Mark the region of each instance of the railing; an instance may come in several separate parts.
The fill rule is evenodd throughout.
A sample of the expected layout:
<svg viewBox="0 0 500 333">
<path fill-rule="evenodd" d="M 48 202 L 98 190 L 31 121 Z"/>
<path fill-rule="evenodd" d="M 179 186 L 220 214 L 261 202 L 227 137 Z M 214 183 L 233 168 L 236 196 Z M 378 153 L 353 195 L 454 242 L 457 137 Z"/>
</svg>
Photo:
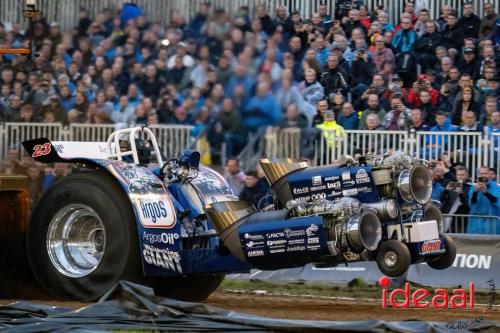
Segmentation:
<svg viewBox="0 0 500 333">
<path fill-rule="evenodd" d="M 115 125 L 99 124 L 72 124 L 66 127 L 59 123 L 54 124 L 36 123 L 6 123 L 0 125 L 0 161 L 5 157 L 9 149 L 16 149 L 19 157 L 23 150 L 21 143 L 22 141 L 41 137 L 47 138 L 53 141 L 73 141 L 96 142 L 106 142 L 109 136 L 115 129 Z M 168 157 L 179 156 L 191 143 L 191 126 L 173 125 L 154 125 L 149 127 L 157 137 L 158 143 L 164 154 Z"/>
<path fill-rule="evenodd" d="M 347 130 L 345 136 L 330 132 L 325 132 L 328 139 L 318 130 L 318 139 L 315 145 L 312 163 L 316 165 L 322 165 L 329 164 L 338 159 L 343 155 L 352 155 L 356 153 L 365 154 L 370 152 L 381 153 L 391 150 L 402 150 L 413 156 L 429 160 L 441 158 L 442 154 L 447 154 L 453 162 L 462 163 L 468 168 L 471 179 L 476 180 L 478 167 L 483 165 L 497 168 L 497 173 L 500 177 L 500 133 L 489 133 L 485 134 L 472 132 L 422 132 L 410 133 L 406 131 L 380 131 L 358 130 Z M 297 129 L 285 129 L 269 128 L 266 134 L 266 148 L 265 155 L 269 158 L 300 158 L 301 131 Z"/>
<path fill-rule="evenodd" d="M 482 234 L 500 234 L 500 217 L 496 216 L 476 215 L 450 214 L 443 214 L 444 220 L 444 231 L 448 233 L 459 233 Z"/>
</svg>

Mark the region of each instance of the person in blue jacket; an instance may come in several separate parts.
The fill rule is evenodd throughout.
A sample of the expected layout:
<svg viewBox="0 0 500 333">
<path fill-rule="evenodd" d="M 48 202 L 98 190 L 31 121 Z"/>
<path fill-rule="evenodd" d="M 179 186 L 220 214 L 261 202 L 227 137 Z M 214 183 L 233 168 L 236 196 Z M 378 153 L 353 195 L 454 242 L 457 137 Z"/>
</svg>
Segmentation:
<svg viewBox="0 0 500 333">
<path fill-rule="evenodd" d="M 436 157 L 441 156 L 442 152 L 446 150 L 448 145 L 449 136 L 444 134 L 439 136 L 439 132 L 453 132 L 457 131 L 457 126 L 453 125 L 446 115 L 443 111 L 437 111 L 435 119 L 436 125 L 430 129 L 431 132 L 436 132 L 436 134 L 426 135 L 426 144 L 427 146 L 425 158 L 432 157 L 432 158 Z"/>
<path fill-rule="evenodd" d="M 471 187 L 468 193 L 468 201 L 470 209 L 469 215 L 500 216 L 500 186 L 495 181 L 488 178 L 489 168 L 484 166 L 478 169 L 478 182 Z M 467 228 L 467 233 L 476 234 L 500 234 L 500 222 L 496 219 L 492 217 L 488 218 L 484 217 L 469 217 Z"/>
<path fill-rule="evenodd" d="M 270 86 L 268 82 L 260 82 L 257 86 L 256 95 L 249 100 L 246 106 L 242 111 L 242 116 L 243 124 L 248 130 L 253 132 L 262 127 L 271 126 L 275 126 L 279 124 L 283 118 L 283 114 L 274 97 L 270 90 Z"/>
</svg>

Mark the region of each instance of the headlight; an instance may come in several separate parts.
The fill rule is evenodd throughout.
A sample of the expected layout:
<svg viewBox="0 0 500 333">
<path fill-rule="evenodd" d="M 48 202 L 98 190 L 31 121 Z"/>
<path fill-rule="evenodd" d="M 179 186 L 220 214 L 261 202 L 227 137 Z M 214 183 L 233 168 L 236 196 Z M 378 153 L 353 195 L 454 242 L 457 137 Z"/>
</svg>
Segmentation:
<svg viewBox="0 0 500 333">
<path fill-rule="evenodd" d="M 431 204 L 428 204 L 424 209 L 424 213 L 423 218 L 426 221 L 433 220 L 437 221 L 438 231 L 441 235 L 444 231 L 444 220 L 441 212 L 440 209 L 435 206 Z"/>
<path fill-rule="evenodd" d="M 368 250 L 372 251 L 376 250 L 382 237 L 382 227 L 379 218 L 372 212 L 366 211 L 361 214 L 352 216 L 347 223 L 347 238 L 350 245 L 355 249 L 361 249 L 365 248 Z"/>
<path fill-rule="evenodd" d="M 415 201 L 420 204 L 426 204 L 430 200 L 432 193 L 432 179 L 430 174 L 427 168 L 422 165 L 417 165 L 410 169 L 404 171 L 400 173 L 398 180 L 398 189 L 401 196 L 405 201 Z"/>
</svg>

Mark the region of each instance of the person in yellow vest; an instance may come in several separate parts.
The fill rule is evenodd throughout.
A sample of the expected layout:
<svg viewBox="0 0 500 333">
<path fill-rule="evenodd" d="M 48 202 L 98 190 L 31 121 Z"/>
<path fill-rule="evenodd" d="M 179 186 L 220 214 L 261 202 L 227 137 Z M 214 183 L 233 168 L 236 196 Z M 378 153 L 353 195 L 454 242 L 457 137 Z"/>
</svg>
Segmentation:
<svg viewBox="0 0 500 333">
<path fill-rule="evenodd" d="M 346 133 L 343 127 L 336 123 L 334 113 L 331 111 L 326 111 L 324 118 L 324 122 L 315 126 L 322 131 L 323 138 L 324 137 L 329 148 L 332 148 L 335 144 L 335 140 L 342 140 L 346 138 Z"/>
</svg>

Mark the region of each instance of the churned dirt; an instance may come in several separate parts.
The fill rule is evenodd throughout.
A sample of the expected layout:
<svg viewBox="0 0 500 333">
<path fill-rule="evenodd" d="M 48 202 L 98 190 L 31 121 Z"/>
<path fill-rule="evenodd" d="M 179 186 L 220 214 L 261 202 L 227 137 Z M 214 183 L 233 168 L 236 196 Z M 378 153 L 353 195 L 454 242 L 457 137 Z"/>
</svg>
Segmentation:
<svg viewBox="0 0 500 333">
<path fill-rule="evenodd" d="M 397 309 L 391 308 L 383 309 L 380 302 L 376 300 L 360 300 L 321 298 L 314 296 L 286 296 L 266 295 L 218 291 L 210 296 L 206 303 L 223 309 L 269 317 L 295 319 L 340 321 L 341 320 L 385 320 L 389 321 L 414 320 L 449 322 L 460 320 L 472 320 L 480 318 L 487 320 L 500 320 L 500 309 L 496 307 L 490 310 L 483 306 L 476 306 L 475 310 L 429 309 Z M 29 299 L 30 302 L 48 304 L 55 306 L 74 308 L 84 307 L 90 303 L 68 302 L 44 299 Z M 0 299 L 0 306 L 16 301 L 16 299 Z"/>
<path fill-rule="evenodd" d="M 220 308 L 259 315 L 279 318 L 321 320 L 331 320 L 335 321 L 346 320 L 380 320 L 397 321 L 414 319 L 418 320 L 448 322 L 463 319 L 473 319 L 481 317 L 485 320 L 500 320 L 500 309 L 496 308 L 489 310 L 484 306 L 476 306 L 475 310 L 435 309 L 396 309 L 392 308 L 382 309 L 380 301 L 370 300 L 345 300 L 308 297 L 261 295 L 237 293 L 216 292 L 208 299 L 208 303 Z"/>
</svg>

